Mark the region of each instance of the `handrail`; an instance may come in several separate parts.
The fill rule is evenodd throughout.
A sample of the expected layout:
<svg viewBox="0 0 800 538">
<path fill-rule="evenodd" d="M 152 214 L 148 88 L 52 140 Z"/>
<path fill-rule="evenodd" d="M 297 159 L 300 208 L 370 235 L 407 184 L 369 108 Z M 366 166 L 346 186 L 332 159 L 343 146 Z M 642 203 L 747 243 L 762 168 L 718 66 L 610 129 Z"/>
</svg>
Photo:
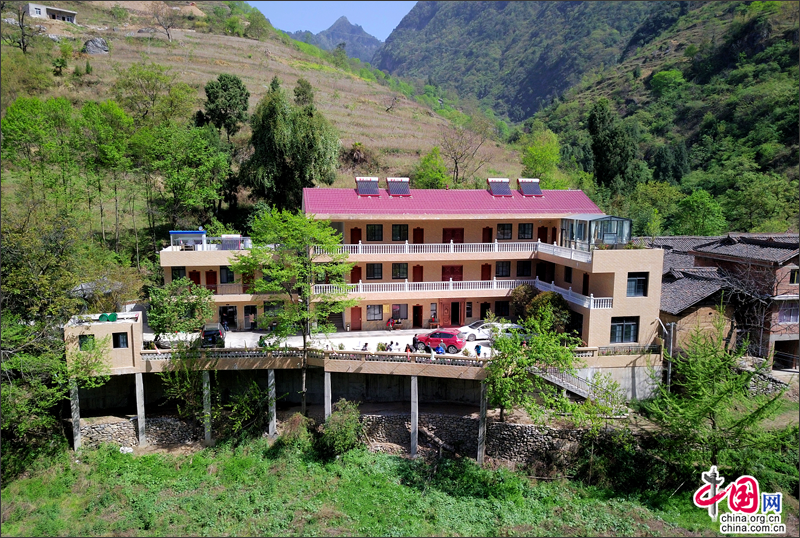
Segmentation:
<svg viewBox="0 0 800 538">
<path fill-rule="evenodd" d="M 531 253 L 540 252 L 566 258 L 577 261 L 590 263 L 592 259 L 592 252 L 543 243 L 539 241 L 503 242 L 495 240 L 494 242 L 482 243 L 425 243 L 380 243 L 374 244 L 370 243 L 344 244 L 338 246 L 334 252 L 327 250 L 321 250 L 322 254 L 342 254 L 346 253 L 350 255 L 367 254 L 428 254 L 451 253 L 468 253 L 519 252 Z"/>
</svg>

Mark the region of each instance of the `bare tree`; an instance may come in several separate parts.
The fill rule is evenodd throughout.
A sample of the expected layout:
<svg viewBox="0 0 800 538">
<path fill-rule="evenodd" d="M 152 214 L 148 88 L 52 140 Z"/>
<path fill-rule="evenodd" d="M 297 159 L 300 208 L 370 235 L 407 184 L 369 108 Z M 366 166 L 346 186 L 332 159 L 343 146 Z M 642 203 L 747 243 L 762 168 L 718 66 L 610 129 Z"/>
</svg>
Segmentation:
<svg viewBox="0 0 800 538">
<path fill-rule="evenodd" d="M 772 319 L 777 291 L 784 280 L 788 279 L 788 273 L 776 271 L 776 267 L 752 263 L 745 264 L 730 264 L 720 268 L 719 272 L 724 282 L 730 301 L 735 307 L 734 314 L 736 323 L 740 330 L 737 344 L 743 344 L 747 338 L 747 355 L 759 357 L 768 357 L 770 350 L 770 332 L 773 327 Z"/>
<path fill-rule="evenodd" d="M 453 182 L 457 184 L 467 177 L 476 173 L 489 160 L 478 152 L 490 135 L 484 121 L 473 119 L 465 125 L 452 124 L 441 128 L 439 139 L 439 144 L 443 157 L 451 162 Z"/>
<path fill-rule="evenodd" d="M 26 8 L 26 4 L 20 2 L 12 4 L 15 8 L 17 30 L 2 35 L 2 42 L 6 44 L 20 49 L 25 55 L 31 46 L 34 37 L 38 36 L 41 32 L 37 29 L 26 24 L 25 19 L 28 14 Z M 9 2 L 0 2 L 0 14 L 7 9 Z"/>
<path fill-rule="evenodd" d="M 181 10 L 171 8 L 163 2 L 152 1 L 150 7 L 150 13 L 156 24 L 160 26 L 170 42 L 172 41 L 171 34 L 171 30 L 177 27 L 182 18 Z"/>
</svg>

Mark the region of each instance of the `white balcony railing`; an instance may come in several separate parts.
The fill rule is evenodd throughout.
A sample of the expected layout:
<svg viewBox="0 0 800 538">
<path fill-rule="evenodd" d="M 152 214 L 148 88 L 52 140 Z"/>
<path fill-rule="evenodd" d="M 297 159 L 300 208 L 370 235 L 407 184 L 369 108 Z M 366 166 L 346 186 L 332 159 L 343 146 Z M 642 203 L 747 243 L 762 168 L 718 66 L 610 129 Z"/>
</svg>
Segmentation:
<svg viewBox="0 0 800 538">
<path fill-rule="evenodd" d="M 337 253 L 346 253 L 350 255 L 365 254 L 432 254 L 465 253 L 475 254 L 490 253 L 531 253 L 540 252 L 582 262 L 591 262 L 593 253 L 539 242 L 500 242 L 496 241 L 489 243 L 453 243 L 411 244 L 407 242 L 396 244 L 347 244 L 338 246 Z"/>
<path fill-rule="evenodd" d="M 537 278 L 524 280 L 502 280 L 456 281 L 412 282 L 405 281 L 396 283 L 363 283 L 338 285 L 334 284 L 320 284 L 314 286 L 314 294 L 345 292 L 353 295 L 376 293 L 438 292 L 447 291 L 511 290 L 520 285 L 526 284 L 531 285 L 542 291 L 553 291 L 563 296 L 567 301 L 589 309 L 611 309 L 613 305 L 613 298 L 597 298 L 592 295 L 586 296 L 558 286 L 552 283 L 546 283 Z"/>
</svg>

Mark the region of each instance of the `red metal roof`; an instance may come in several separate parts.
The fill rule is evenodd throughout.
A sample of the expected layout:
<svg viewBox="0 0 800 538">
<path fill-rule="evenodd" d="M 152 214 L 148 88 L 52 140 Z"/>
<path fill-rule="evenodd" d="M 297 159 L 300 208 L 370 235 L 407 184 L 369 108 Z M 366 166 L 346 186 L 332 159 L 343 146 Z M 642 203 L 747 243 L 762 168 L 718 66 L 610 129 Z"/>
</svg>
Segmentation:
<svg viewBox="0 0 800 538">
<path fill-rule="evenodd" d="M 601 210 L 581 190 L 542 190 L 544 196 L 526 197 L 516 190 L 512 190 L 512 196 L 494 197 L 487 190 L 479 189 L 467 190 L 411 189 L 411 196 L 391 197 L 386 189 L 379 189 L 380 196 L 358 196 L 356 189 L 305 188 L 303 192 L 303 210 L 307 213 L 323 216 L 330 215 L 470 215 L 478 217 L 496 214 L 547 215 L 590 213 L 603 214 Z"/>
</svg>

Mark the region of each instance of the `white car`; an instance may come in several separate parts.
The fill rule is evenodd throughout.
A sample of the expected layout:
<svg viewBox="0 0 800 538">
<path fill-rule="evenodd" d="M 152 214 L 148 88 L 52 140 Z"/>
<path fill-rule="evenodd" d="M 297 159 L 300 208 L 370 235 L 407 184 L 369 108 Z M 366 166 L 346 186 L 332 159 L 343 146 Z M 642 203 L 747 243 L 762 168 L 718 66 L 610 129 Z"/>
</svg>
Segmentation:
<svg viewBox="0 0 800 538">
<path fill-rule="evenodd" d="M 509 323 L 489 322 L 482 320 L 478 320 L 468 325 L 458 328 L 459 332 L 463 334 L 463 338 L 470 342 L 478 340 L 489 340 L 491 337 L 494 330 L 500 331 L 510 329 L 521 329 L 522 327 L 516 324 Z"/>
</svg>

